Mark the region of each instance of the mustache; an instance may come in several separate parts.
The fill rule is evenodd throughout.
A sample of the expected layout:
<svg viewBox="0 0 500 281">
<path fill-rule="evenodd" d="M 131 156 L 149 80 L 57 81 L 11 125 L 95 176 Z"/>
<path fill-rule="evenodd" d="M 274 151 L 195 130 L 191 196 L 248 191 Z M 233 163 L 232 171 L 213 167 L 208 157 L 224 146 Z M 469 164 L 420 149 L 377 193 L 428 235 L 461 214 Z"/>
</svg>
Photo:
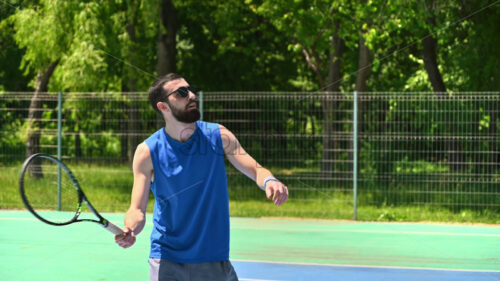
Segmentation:
<svg viewBox="0 0 500 281">
<path fill-rule="evenodd" d="M 186 108 L 190 107 L 191 105 L 196 104 L 197 107 L 199 107 L 199 102 L 196 98 L 195 100 L 191 100 L 191 102 L 189 102 L 186 106 Z"/>
</svg>

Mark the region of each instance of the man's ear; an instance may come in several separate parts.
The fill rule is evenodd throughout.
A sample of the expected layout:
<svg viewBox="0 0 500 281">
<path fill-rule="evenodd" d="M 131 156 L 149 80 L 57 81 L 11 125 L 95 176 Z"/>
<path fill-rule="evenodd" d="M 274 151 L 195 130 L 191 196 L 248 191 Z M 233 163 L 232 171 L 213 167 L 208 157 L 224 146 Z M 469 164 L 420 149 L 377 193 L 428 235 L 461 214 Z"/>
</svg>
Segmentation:
<svg viewBox="0 0 500 281">
<path fill-rule="evenodd" d="M 166 112 L 170 111 L 170 109 L 166 104 L 162 102 L 158 102 L 156 105 L 159 110 L 162 111 L 168 111 Z"/>
</svg>

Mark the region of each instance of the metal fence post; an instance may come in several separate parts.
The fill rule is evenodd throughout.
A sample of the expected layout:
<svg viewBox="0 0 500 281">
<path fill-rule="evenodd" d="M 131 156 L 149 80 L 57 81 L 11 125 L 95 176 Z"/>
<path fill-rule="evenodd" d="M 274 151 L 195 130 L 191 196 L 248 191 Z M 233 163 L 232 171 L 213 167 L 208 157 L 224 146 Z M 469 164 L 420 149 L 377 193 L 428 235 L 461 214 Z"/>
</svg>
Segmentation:
<svg viewBox="0 0 500 281">
<path fill-rule="evenodd" d="M 357 91 L 354 91 L 353 100 L 353 145 L 352 143 L 353 149 L 353 180 L 353 219 L 357 221 L 357 177 L 358 155 L 357 157 L 358 151 L 358 122 L 358 95 Z"/>
<path fill-rule="evenodd" d="M 57 126 L 58 130 L 57 143 L 57 157 L 60 161 L 61 159 L 62 155 L 62 92 L 58 92 L 58 105 Z M 57 181 L 58 189 L 58 211 L 61 211 L 61 168 L 62 167 L 58 166 L 58 183 Z"/>
<path fill-rule="evenodd" d="M 202 122 L 203 118 L 203 91 L 200 91 L 199 94 L 199 101 L 200 115 L 200 119 Z"/>
</svg>

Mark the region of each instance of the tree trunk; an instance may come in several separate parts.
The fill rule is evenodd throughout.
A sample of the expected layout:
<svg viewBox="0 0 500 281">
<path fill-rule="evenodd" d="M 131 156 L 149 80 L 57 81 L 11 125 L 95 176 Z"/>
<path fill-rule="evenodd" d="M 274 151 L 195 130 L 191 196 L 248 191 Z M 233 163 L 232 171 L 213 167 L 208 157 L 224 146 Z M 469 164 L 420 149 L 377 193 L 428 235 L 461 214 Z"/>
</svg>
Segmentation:
<svg viewBox="0 0 500 281">
<path fill-rule="evenodd" d="M 79 158 L 82 157 L 81 142 L 81 140 L 80 131 L 78 130 L 75 135 L 75 158 Z"/>
<path fill-rule="evenodd" d="M 169 73 L 176 72 L 176 47 L 177 21 L 177 12 L 171 0 L 162 0 L 161 6 L 159 10 L 160 12 L 160 27 L 158 33 L 157 50 L 158 62 L 157 66 L 158 70 L 158 75 L 161 76 Z"/>
<path fill-rule="evenodd" d="M 47 96 L 48 84 L 53 73 L 58 63 L 57 61 L 52 63 L 44 70 L 40 70 L 37 75 L 35 91 L 30 103 L 28 115 L 27 139 L 26 148 L 26 158 L 33 154 L 40 152 L 41 125 L 41 121 L 43 110 L 44 98 Z M 43 177 L 42 172 L 39 167 L 28 171 L 35 177 Z M 36 165 L 31 167 L 37 167 Z"/>
<path fill-rule="evenodd" d="M 339 146 L 338 140 L 334 140 L 336 131 L 340 131 L 342 129 L 335 125 L 334 120 L 338 120 L 335 110 L 338 106 L 337 100 L 333 98 L 327 98 L 322 102 L 323 120 L 323 128 L 324 132 L 322 141 L 323 145 L 322 155 L 321 170 L 322 176 L 331 177 L 334 170 L 334 160 L 338 158 L 335 150 L 338 150 Z M 344 43 L 343 39 L 339 37 L 340 21 L 336 20 L 334 23 L 334 33 L 332 36 L 331 43 L 330 62 L 326 88 L 325 90 L 332 93 L 332 95 L 338 95 L 340 91 L 341 71 L 341 58 L 343 53 Z"/>
<path fill-rule="evenodd" d="M 358 67 L 356 79 L 355 90 L 359 93 L 358 98 L 363 95 L 366 90 L 366 85 L 370 72 L 370 51 L 368 47 L 365 43 L 365 39 L 362 35 L 359 42 L 359 50 Z M 363 114 L 364 104 L 358 99 L 358 133 L 363 132 Z"/>
<path fill-rule="evenodd" d="M 490 162 L 487 169 L 489 176 L 493 177 L 493 174 L 497 172 L 498 169 L 500 169 L 500 151 L 497 144 L 500 140 L 498 137 L 498 112 L 500 109 L 500 105 L 498 101 L 493 101 L 491 105 L 489 130 L 491 139 L 489 146 L 489 155 L 491 155 L 489 161 Z"/>
<path fill-rule="evenodd" d="M 366 85 L 370 72 L 370 51 L 368 47 L 365 43 L 365 38 L 361 32 L 359 43 L 358 65 L 358 69 L 357 71 L 355 89 L 358 93 L 357 122 L 358 139 L 354 140 L 350 144 L 349 155 L 350 155 L 349 159 L 352 159 L 353 163 L 355 161 L 354 156 L 354 151 L 353 142 L 357 143 L 358 151 L 360 151 L 359 144 L 359 140 L 362 136 L 363 128 L 363 117 L 364 105 L 361 98 L 366 90 Z M 360 165 L 357 165 L 357 169 L 360 170 Z M 359 152 L 358 155 L 359 158 Z"/>
<path fill-rule="evenodd" d="M 129 163 L 132 164 L 135 151 L 137 147 L 140 143 L 141 142 L 139 133 L 140 127 L 139 129 L 140 119 L 139 108 L 135 106 L 137 102 L 133 101 L 131 106 L 129 109 L 129 121 L 128 125 L 129 141 Z"/>
<path fill-rule="evenodd" d="M 136 148 L 140 142 L 139 128 L 140 120 L 139 110 L 133 96 L 129 99 L 131 100 L 130 105 L 128 108 L 128 122 L 127 126 L 128 140 L 128 156 L 129 164 L 132 165 L 133 160 Z M 137 51 L 136 47 L 137 43 L 136 33 L 137 19 L 137 4 L 132 2 L 131 1 L 128 14 L 126 30 L 131 42 L 128 52 L 130 57 L 132 58 L 133 63 L 137 63 Z M 129 68 L 128 75 L 126 77 L 126 84 L 121 88 L 126 92 L 135 92 L 137 89 L 137 82 L 134 74 Z M 122 148 L 124 145 L 122 142 Z"/>
<path fill-rule="evenodd" d="M 370 71 L 370 52 L 369 48 L 365 45 L 365 39 L 362 35 L 359 42 L 359 49 L 358 66 L 355 89 L 358 92 L 366 92 L 366 83 L 368 79 Z"/>
<path fill-rule="evenodd" d="M 444 99 L 444 102 L 451 103 L 448 99 L 446 92 L 446 87 L 442 78 L 442 76 L 438 67 L 437 56 L 437 39 L 431 35 L 427 35 L 422 41 L 423 51 L 424 66 L 433 89 L 437 96 Z M 463 168 L 463 162 L 464 162 L 459 143 L 451 136 L 457 133 L 457 126 L 451 119 L 450 115 L 445 113 L 443 131 L 450 133 L 446 136 L 450 139 L 445 140 L 444 148 L 447 152 L 447 156 L 450 168 L 455 171 Z M 435 26 L 436 18 L 432 13 L 427 22 L 431 27 Z M 448 109 L 448 104 L 445 105 Z"/>
<path fill-rule="evenodd" d="M 424 66 L 433 89 L 438 95 L 442 95 L 446 92 L 446 88 L 438 67 L 437 58 L 437 39 L 430 35 L 428 35 L 422 40 L 423 46 L 423 52 Z"/>
<path fill-rule="evenodd" d="M 124 114 L 119 123 L 119 127 L 121 138 L 120 136 L 121 142 L 121 148 L 120 153 L 121 151 L 120 159 L 121 157 L 121 162 L 124 163 L 129 160 L 128 159 L 128 126 L 128 105 L 126 101 L 126 97 L 124 93 L 122 93 L 123 98 L 122 96 L 121 106 Z M 123 88 L 122 86 L 122 90 L 126 90 Z"/>
</svg>

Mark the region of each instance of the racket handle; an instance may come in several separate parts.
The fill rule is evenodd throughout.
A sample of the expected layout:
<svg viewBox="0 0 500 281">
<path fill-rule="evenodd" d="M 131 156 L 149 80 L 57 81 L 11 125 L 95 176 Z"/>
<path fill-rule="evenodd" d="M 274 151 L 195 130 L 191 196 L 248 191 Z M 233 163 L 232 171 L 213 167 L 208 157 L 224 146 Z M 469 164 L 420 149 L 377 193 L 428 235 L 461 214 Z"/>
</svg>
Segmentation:
<svg viewBox="0 0 500 281">
<path fill-rule="evenodd" d="M 116 235 L 120 235 L 123 234 L 123 230 L 114 224 L 108 221 L 107 225 L 103 225 L 103 227 L 112 233 Z"/>
</svg>

